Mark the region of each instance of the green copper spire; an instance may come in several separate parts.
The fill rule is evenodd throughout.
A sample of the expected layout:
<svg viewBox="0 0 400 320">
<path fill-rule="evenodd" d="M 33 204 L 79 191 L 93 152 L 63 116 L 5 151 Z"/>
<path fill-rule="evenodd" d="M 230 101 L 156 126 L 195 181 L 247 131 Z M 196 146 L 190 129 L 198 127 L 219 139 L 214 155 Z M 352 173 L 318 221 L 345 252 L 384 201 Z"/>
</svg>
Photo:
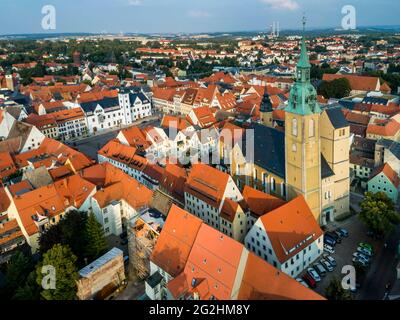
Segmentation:
<svg viewBox="0 0 400 320">
<path fill-rule="evenodd" d="M 305 34 L 304 36 L 305 31 L 306 19 L 307 18 L 303 17 L 303 33 L 301 45 L 301 52 L 299 61 L 297 65 L 298 68 L 311 68 L 311 67 L 308 56 L 305 40 Z"/>
<path fill-rule="evenodd" d="M 303 19 L 303 35 L 301 45 L 301 52 L 297 67 L 296 82 L 290 91 L 290 95 L 289 99 L 288 106 L 285 110 L 287 112 L 303 115 L 308 115 L 322 112 L 317 102 L 317 94 L 316 90 L 310 81 L 310 73 L 311 67 L 307 51 L 304 34 L 306 21 L 305 16 Z"/>
</svg>

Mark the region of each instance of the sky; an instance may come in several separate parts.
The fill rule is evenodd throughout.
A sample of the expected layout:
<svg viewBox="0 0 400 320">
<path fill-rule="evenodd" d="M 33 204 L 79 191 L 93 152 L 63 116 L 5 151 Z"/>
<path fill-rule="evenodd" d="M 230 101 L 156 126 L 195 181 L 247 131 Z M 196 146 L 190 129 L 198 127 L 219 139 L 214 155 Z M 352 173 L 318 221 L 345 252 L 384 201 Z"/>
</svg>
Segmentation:
<svg viewBox="0 0 400 320">
<path fill-rule="evenodd" d="M 400 0 L 394 0 L 216 0 L 38 0 L 0 0 L 0 34 L 53 33 L 81 32 L 100 33 L 199 33 L 265 30 L 275 21 L 279 21 L 281 29 L 299 29 L 301 25 L 301 18 L 304 12 L 307 17 L 309 28 L 321 28 L 340 27 L 343 16 L 342 7 L 350 4 L 356 8 L 357 26 L 399 25 Z M 42 8 L 46 5 L 53 5 L 56 11 L 56 29 L 51 31 L 42 29 Z"/>
</svg>

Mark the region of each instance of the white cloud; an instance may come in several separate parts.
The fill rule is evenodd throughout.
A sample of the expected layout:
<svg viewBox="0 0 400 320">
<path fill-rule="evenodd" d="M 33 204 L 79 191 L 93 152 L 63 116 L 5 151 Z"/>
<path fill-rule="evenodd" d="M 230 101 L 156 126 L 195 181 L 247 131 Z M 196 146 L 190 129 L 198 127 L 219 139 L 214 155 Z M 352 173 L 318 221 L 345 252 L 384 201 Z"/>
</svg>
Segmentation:
<svg viewBox="0 0 400 320">
<path fill-rule="evenodd" d="M 299 8 L 299 5 L 296 0 L 260 0 L 261 2 L 266 4 L 273 9 L 286 10 L 295 10 Z"/>
<path fill-rule="evenodd" d="M 142 1 L 140 0 L 128 0 L 128 5 L 133 6 L 140 6 L 142 3 Z"/>
<path fill-rule="evenodd" d="M 187 13 L 188 15 L 188 16 L 196 18 L 204 18 L 211 17 L 211 15 L 210 13 L 206 11 L 198 10 L 194 9 L 196 10 L 191 10 Z"/>
</svg>

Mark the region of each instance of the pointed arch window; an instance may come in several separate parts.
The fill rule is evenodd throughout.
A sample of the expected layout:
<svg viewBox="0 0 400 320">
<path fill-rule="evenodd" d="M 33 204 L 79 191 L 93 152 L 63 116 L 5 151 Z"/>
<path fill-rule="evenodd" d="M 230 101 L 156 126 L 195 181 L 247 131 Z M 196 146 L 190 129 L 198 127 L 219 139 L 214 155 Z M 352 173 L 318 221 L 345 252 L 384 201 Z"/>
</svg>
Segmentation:
<svg viewBox="0 0 400 320">
<path fill-rule="evenodd" d="M 271 185 L 271 191 L 275 192 L 276 188 L 276 182 L 274 178 L 272 176 L 270 181 Z"/>
<path fill-rule="evenodd" d="M 309 137 L 314 137 L 315 135 L 315 121 L 314 119 L 310 119 L 309 124 Z"/>
<path fill-rule="evenodd" d="M 298 123 L 297 119 L 294 118 L 292 121 L 292 135 L 297 136 L 298 134 Z"/>
</svg>

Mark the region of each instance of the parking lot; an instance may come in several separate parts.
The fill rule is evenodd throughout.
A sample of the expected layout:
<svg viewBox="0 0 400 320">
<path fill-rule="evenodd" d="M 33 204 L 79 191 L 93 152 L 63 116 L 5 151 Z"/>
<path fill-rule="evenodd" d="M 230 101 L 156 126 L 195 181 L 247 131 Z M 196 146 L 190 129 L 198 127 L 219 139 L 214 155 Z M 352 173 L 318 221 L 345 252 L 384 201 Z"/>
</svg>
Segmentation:
<svg viewBox="0 0 400 320">
<path fill-rule="evenodd" d="M 359 220 L 357 216 L 353 216 L 343 221 L 334 223 L 329 227 L 327 231 L 332 231 L 339 227 L 345 228 L 349 233 L 349 237 L 343 238 L 341 243 L 336 244 L 335 249 L 335 253 L 331 255 L 336 261 L 337 265 L 332 272 L 327 272 L 326 276 L 322 278 L 321 282 L 317 283 L 317 287 L 315 291 L 322 295 L 325 295 L 325 291 L 331 280 L 335 278 L 341 281 L 341 279 L 346 275 L 341 273 L 343 266 L 348 265 L 353 265 L 352 260 L 353 254 L 357 249 L 359 243 L 362 242 L 372 244 L 376 253 L 380 251 L 382 246 L 382 242 L 378 242 L 367 236 L 367 229 Z M 375 268 L 374 266 L 377 262 L 377 254 L 375 254 L 368 269 L 367 274 L 364 281 L 360 282 L 361 286 L 353 298 L 358 299 L 363 296 L 364 285 L 368 278 L 371 274 L 370 270 Z M 362 279 L 356 279 L 357 282 Z"/>
</svg>

